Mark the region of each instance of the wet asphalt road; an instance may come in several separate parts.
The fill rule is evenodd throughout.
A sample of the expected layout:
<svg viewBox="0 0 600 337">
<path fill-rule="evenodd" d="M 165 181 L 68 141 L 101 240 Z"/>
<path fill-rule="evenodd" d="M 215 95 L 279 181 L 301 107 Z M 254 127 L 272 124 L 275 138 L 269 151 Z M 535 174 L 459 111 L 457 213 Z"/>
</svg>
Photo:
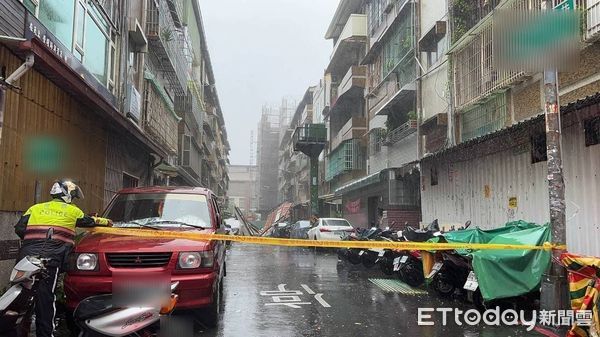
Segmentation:
<svg viewBox="0 0 600 337">
<path fill-rule="evenodd" d="M 258 246 L 234 244 L 228 252 L 227 272 L 221 320 L 217 329 L 201 332 L 200 336 L 220 337 L 249 336 L 419 336 L 427 337 L 442 336 L 487 337 L 526 336 L 541 336 L 534 332 L 528 332 L 522 327 L 502 327 L 441 325 L 441 316 L 434 315 L 435 326 L 421 326 L 417 324 L 417 307 L 456 307 L 465 310 L 472 308 L 459 301 L 441 301 L 433 295 L 408 295 L 386 292 L 370 282 L 368 278 L 388 278 L 376 269 L 368 270 L 361 266 L 355 266 L 339 261 L 334 251 L 316 252 L 312 249 Z M 267 291 L 277 291 L 281 284 L 284 290 L 297 292 L 277 293 Z"/>
</svg>

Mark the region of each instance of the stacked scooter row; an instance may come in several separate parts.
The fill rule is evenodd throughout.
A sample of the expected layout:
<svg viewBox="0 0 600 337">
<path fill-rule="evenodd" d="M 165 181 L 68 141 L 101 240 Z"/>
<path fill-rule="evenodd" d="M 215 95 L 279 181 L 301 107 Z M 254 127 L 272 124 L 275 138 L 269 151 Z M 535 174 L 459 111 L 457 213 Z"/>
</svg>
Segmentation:
<svg viewBox="0 0 600 337">
<path fill-rule="evenodd" d="M 338 254 L 339 259 L 355 265 L 361 264 L 368 269 L 378 266 L 384 274 L 396 277 L 412 287 L 420 287 L 426 283 L 430 291 L 444 298 L 459 298 L 472 303 L 480 310 L 499 303 L 500 299 L 514 307 L 535 303 L 539 295 L 539 284 L 547 257 L 538 251 L 514 252 L 454 250 L 428 251 L 361 249 L 339 249 Z M 524 237 L 532 244 L 538 244 L 546 239 L 547 227 L 521 221 L 509 223 L 502 227 L 490 230 L 473 229 L 469 220 L 462 228 L 446 232 L 441 231 L 436 219 L 424 229 L 415 229 L 407 225 L 405 230 L 396 232 L 388 229 L 383 230 L 374 228 L 360 230 L 344 238 L 344 240 L 365 240 L 399 242 L 423 242 L 484 243 L 493 242 L 512 243 L 514 238 L 522 242 Z M 522 278 L 517 282 L 513 276 L 525 265 L 530 266 L 531 274 Z M 536 267 L 541 263 L 541 268 Z"/>
</svg>

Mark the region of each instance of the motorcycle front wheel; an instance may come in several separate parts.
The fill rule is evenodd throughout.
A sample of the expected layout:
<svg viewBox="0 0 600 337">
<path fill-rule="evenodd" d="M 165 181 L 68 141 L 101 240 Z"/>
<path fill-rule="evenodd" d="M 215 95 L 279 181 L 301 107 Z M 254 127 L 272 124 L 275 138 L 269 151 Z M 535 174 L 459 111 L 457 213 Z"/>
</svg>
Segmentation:
<svg viewBox="0 0 600 337">
<path fill-rule="evenodd" d="M 424 280 L 423 272 L 419 268 L 415 268 L 412 264 L 409 263 L 402 268 L 399 273 L 402 280 L 412 287 L 417 287 L 423 284 Z"/>
<path fill-rule="evenodd" d="M 378 263 L 382 272 L 387 275 L 389 276 L 393 275 L 393 261 L 392 259 L 388 257 L 385 257 L 381 259 L 380 260 Z"/>
<path fill-rule="evenodd" d="M 369 269 L 375 266 L 376 260 L 377 260 L 377 256 L 367 251 L 365 251 L 361 257 L 362 265 Z"/>
<path fill-rule="evenodd" d="M 433 289 L 439 296 L 443 298 L 447 298 L 451 296 L 455 292 L 456 288 L 451 281 L 444 274 L 440 272 L 434 277 L 431 284 Z"/>
</svg>

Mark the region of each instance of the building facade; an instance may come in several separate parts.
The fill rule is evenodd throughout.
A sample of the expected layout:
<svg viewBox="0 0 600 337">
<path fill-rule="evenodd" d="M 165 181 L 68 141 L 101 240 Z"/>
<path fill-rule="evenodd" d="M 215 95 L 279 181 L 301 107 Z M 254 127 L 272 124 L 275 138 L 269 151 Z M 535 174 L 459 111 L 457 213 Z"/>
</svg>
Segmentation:
<svg viewBox="0 0 600 337">
<path fill-rule="evenodd" d="M 289 122 L 282 114 L 282 110 L 264 106 L 258 126 L 257 131 L 257 162 L 258 178 L 257 182 L 258 188 L 258 210 L 264 220 L 278 204 L 278 181 L 279 159 L 279 147 L 281 136 L 286 127 Z"/>
<path fill-rule="evenodd" d="M 299 218 L 308 218 L 309 214 L 310 190 L 310 161 L 308 156 L 301 152 L 295 151 L 294 135 L 297 128 L 313 123 L 313 98 L 315 87 L 309 87 L 297 107 L 283 135 L 279 146 L 278 187 L 278 204 L 288 202 L 292 203 L 292 215 L 294 219 Z"/>
<path fill-rule="evenodd" d="M 430 148 L 421 160 L 423 213 L 425 222 L 439 217 L 441 223 L 460 224 L 468 220 L 483 228 L 498 227 L 511 220 L 521 219 L 545 224 L 549 219 L 546 143 L 543 108 L 543 81 L 541 71 L 502 70 L 495 66 L 500 61 L 491 47 L 498 36 L 491 33 L 498 29 L 496 16 L 504 10 L 523 11 L 541 9 L 541 2 L 514 1 L 475 1 L 465 9 L 458 1 L 449 1 L 447 24 L 449 53 L 451 108 L 447 113 L 448 131 L 446 145 L 440 149 Z M 562 119 L 562 142 L 567 220 L 567 244 L 570 252 L 599 256 L 600 247 L 596 241 L 590 239 L 590 234 L 597 232 L 600 219 L 597 203 L 599 197 L 597 173 L 600 167 L 600 147 L 598 143 L 600 113 L 598 109 L 600 84 L 598 76 L 600 70 L 596 61 L 600 51 L 596 35 L 600 23 L 591 2 L 577 1 L 577 10 L 584 14 L 581 28 L 579 62 L 572 72 L 559 72 L 559 88 Z M 485 62 L 468 62 L 475 57 Z M 477 13 L 465 20 L 467 13 Z"/>
<path fill-rule="evenodd" d="M 257 186 L 257 166 L 253 165 L 229 165 L 228 170 L 230 178 L 228 193 L 229 206 L 236 206 L 247 216 L 256 211 L 258 207 Z"/>
<path fill-rule="evenodd" d="M 343 216 L 359 227 L 375 223 L 400 229 L 406 221 L 413 226 L 438 219 L 443 227 L 462 225 L 468 220 L 482 228 L 497 228 L 509 221 L 521 219 L 541 223 L 549 221 L 542 71 L 505 70 L 492 47 L 504 27 L 495 27 L 497 16 L 505 10 L 521 11 L 541 9 L 542 1 L 514 0 L 482 1 L 388 0 L 341 0 L 326 34 L 335 44 L 330 61 L 313 94 L 314 121 L 328 126 L 327 145 L 319 159 L 320 193 L 322 216 Z M 579 61 L 572 71 L 560 71 L 559 78 L 562 113 L 563 159 L 566 194 L 568 244 L 575 253 L 599 255 L 600 245 L 588 235 L 597 231 L 600 213 L 598 209 L 599 134 L 600 70 L 596 60 L 600 52 L 597 1 L 575 1 L 576 10 L 584 16 L 580 28 Z M 336 161 L 337 153 L 343 153 L 344 163 Z M 292 195 L 284 195 L 279 201 L 291 201 Z M 340 152 L 349 143 L 357 145 Z"/>
<path fill-rule="evenodd" d="M 7 0 L 0 3 L 0 29 L 0 114 L 1 118 L 0 153 L 5 163 L 0 169 L 0 220 L 11 225 L 33 203 L 47 200 L 50 187 L 54 179 L 65 176 L 75 179 L 85 192 L 86 198 L 78 204 L 86 213 L 101 212 L 116 192 L 125 187 L 153 185 L 180 184 L 209 187 L 224 199 L 226 195 L 228 179 L 226 166 L 229 147 L 212 71 L 198 2 L 189 0 L 78 1 L 74 0 L 51 1 Z M 9 267 L 19 244 L 8 225 L 1 228 L 0 257 L 3 267 Z M 207 130 L 214 132 L 214 151 L 204 135 Z M 15 82 L 11 80 L 16 73 L 23 73 Z M 213 115 L 214 122 L 203 127 Z"/>
</svg>

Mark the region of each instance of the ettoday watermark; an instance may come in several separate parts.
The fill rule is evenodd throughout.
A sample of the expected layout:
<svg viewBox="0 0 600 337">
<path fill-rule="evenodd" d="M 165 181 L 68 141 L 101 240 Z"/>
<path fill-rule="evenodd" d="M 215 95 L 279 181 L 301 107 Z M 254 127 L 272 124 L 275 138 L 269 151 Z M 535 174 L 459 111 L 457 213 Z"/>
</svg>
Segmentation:
<svg viewBox="0 0 600 337">
<path fill-rule="evenodd" d="M 514 326 L 521 325 L 526 327 L 527 331 L 533 330 L 536 325 L 557 326 L 571 326 L 575 323 L 580 326 L 591 326 L 593 318 L 591 310 L 563 310 L 517 311 L 512 309 L 502 310 L 498 307 L 486 310 L 482 312 L 475 309 L 463 310 L 456 308 L 418 308 L 418 325 L 430 325 L 440 324 L 444 326 L 452 322 L 459 326 L 467 325 L 472 326 L 483 324 L 490 326 Z M 441 321 L 436 319 L 438 315 L 441 316 Z"/>
</svg>

